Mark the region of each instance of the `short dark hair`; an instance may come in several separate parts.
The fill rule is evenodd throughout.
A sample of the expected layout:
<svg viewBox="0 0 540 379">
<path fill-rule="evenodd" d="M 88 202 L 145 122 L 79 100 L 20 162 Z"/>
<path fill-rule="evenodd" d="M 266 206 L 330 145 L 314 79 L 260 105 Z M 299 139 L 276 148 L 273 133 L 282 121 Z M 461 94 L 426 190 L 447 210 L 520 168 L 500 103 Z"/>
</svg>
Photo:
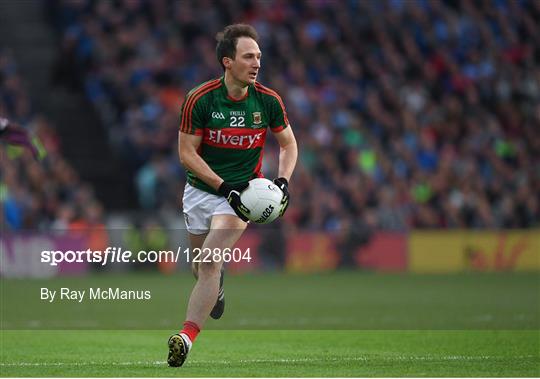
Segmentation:
<svg viewBox="0 0 540 379">
<path fill-rule="evenodd" d="M 243 37 L 251 38 L 256 41 L 258 41 L 258 34 L 253 26 L 246 24 L 233 24 L 226 27 L 223 31 L 219 32 L 216 36 L 217 43 L 216 48 L 216 54 L 218 61 L 224 70 L 225 70 L 222 60 L 225 56 L 234 59 L 236 54 L 236 47 L 238 38 Z"/>
</svg>

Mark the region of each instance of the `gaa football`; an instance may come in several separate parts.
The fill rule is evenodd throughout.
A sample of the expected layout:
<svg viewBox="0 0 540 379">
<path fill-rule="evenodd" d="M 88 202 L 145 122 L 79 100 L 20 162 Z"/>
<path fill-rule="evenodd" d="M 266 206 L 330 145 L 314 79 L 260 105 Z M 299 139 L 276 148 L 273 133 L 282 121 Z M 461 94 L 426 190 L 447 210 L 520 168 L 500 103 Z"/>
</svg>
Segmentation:
<svg viewBox="0 0 540 379">
<path fill-rule="evenodd" d="M 270 180 L 263 178 L 257 178 L 251 180 L 248 187 L 242 193 L 240 197 L 242 202 L 250 211 L 249 218 L 252 222 L 260 224 L 267 224 L 273 221 L 279 216 L 281 203 L 283 196 L 283 192 Z"/>
</svg>

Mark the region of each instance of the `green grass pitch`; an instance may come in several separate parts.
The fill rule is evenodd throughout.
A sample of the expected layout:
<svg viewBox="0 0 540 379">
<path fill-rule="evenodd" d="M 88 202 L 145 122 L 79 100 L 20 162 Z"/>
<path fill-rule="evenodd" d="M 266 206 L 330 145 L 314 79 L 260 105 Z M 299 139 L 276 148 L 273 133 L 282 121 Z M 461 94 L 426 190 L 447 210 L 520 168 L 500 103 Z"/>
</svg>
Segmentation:
<svg viewBox="0 0 540 379">
<path fill-rule="evenodd" d="M 299 275 L 271 274 L 226 276 L 227 309 L 222 321 L 210 320 L 196 342 L 184 366 L 170 369 L 166 364 L 166 340 L 183 320 L 187 298 L 194 282 L 188 273 L 166 276 L 149 273 L 29 280 L 2 279 L 1 291 L 0 376 L 113 376 L 181 376 L 194 377 L 217 376 L 364 377 L 379 376 L 505 376 L 540 377 L 540 282 L 537 274 L 389 275 L 352 272 L 337 272 L 329 274 Z M 64 286 L 77 289 L 92 287 L 148 288 L 153 292 L 151 301 L 128 302 L 108 301 L 75 303 L 66 301 L 47 304 L 39 300 L 39 289 L 44 286 L 55 289 Z"/>
<path fill-rule="evenodd" d="M 167 331 L 10 331 L 3 334 L 2 376 L 167 376 L 203 377 L 208 376 L 290 376 L 431 376 L 540 376 L 538 349 L 538 333 L 513 331 L 264 331 L 208 331 L 201 335 L 184 366 L 180 368 L 168 368 L 165 362 Z"/>
</svg>

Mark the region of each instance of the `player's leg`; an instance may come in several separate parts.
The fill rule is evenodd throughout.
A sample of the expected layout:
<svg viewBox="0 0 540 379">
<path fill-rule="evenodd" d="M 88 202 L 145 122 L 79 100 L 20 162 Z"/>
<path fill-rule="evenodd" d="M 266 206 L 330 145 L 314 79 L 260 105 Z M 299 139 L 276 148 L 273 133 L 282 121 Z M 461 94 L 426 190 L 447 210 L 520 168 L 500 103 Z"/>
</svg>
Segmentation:
<svg viewBox="0 0 540 379">
<path fill-rule="evenodd" d="M 169 350 L 168 362 L 170 366 L 181 366 L 184 362 L 192 344 L 216 302 L 219 287 L 222 264 L 221 260 L 216 261 L 211 258 L 210 262 L 201 262 L 197 270 L 198 278 L 189 300 L 186 321 L 180 333 L 170 337 L 168 344 Z M 213 252 L 216 248 L 221 252 L 226 248 L 232 248 L 241 236 L 247 225 L 235 215 L 225 214 L 217 214 L 212 217 L 210 231 L 204 240 L 201 250 L 208 249 Z M 202 238 L 195 238 L 194 242 L 199 244 Z"/>
<path fill-rule="evenodd" d="M 210 312 L 214 306 L 218 295 L 222 263 L 221 261 L 216 262 L 210 259 L 210 262 L 200 262 L 198 272 L 199 277 L 191 295 L 187 312 L 187 320 L 191 321 L 197 324 L 199 328 L 203 326 Z M 212 216 L 211 229 L 206 238 L 203 244 L 203 251 L 217 251 L 221 252 L 226 248 L 232 249 L 248 225 L 236 216 L 225 214 Z"/>
<path fill-rule="evenodd" d="M 194 257 L 193 253 L 194 249 L 202 249 L 204 242 L 210 230 L 212 210 L 217 197 L 207 193 L 187 184 L 184 190 L 183 199 L 182 198 L 184 217 L 190 243 L 190 260 L 192 263 L 192 271 L 197 278 L 198 265 L 193 265 Z M 182 329 L 179 333 L 171 336 L 168 341 L 168 356 L 167 361 L 170 366 L 177 367 L 183 365 L 192 344 L 200 327 L 187 319 Z M 191 334 L 191 338 L 187 335 Z"/>
<path fill-rule="evenodd" d="M 190 243 L 190 256 L 191 268 L 192 272 L 196 279 L 198 278 L 198 269 L 199 265 L 198 261 L 193 260 L 195 257 L 193 251 L 202 251 L 203 245 L 208 233 L 200 234 L 193 234 L 188 232 L 188 235 Z"/>
<path fill-rule="evenodd" d="M 202 251 L 204 241 L 208 233 L 203 234 L 199 235 L 188 233 L 189 236 L 191 249 L 190 252 L 191 269 L 195 279 L 198 279 L 198 273 L 199 263 L 197 259 L 195 261 L 193 251 Z M 224 285 L 224 267 L 222 266 L 220 274 L 220 279 L 218 296 L 213 308 L 210 313 L 210 316 L 214 319 L 219 319 L 223 315 L 225 307 L 225 301 L 223 283 Z"/>
</svg>

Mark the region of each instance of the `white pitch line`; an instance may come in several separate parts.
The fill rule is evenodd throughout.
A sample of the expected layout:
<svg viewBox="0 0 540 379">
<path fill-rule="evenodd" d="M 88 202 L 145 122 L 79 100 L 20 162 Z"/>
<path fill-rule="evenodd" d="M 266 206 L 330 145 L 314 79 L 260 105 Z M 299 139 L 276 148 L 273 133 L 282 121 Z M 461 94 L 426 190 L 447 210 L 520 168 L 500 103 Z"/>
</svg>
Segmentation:
<svg viewBox="0 0 540 379">
<path fill-rule="evenodd" d="M 236 363 L 248 364 L 253 363 L 303 363 L 326 362 L 357 361 L 369 362 L 370 361 L 436 361 L 477 361 L 488 360 L 511 359 L 527 359 L 536 358 L 540 360 L 540 356 L 531 355 L 511 356 L 463 356 L 459 355 L 443 356 L 398 356 L 385 357 L 371 356 L 332 358 L 324 358 L 318 359 L 314 358 L 278 359 L 250 359 L 233 361 L 229 360 L 188 360 L 189 365 L 198 364 L 219 364 L 230 365 Z M 122 362 L 91 362 L 4 362 L 0 363 L 1 367 L 50 366 L 72 366 L 76 367 L 81 366 L 146 366 L 150 365 L 157 366 L 165 365 L 166 361 L 144 361 Z"/>
<path fill-rule="evenodd" d="M 150 365 L 161 365 L 167 363 L 164 361 L 156 361 L 152 362 L 146 361 L 122 362 L 94 362 L 90 361 L 88 362 L 20 362 L 0 363 L 0 366 L 11 367 L 36 366 L 36 367 L 43 366 L 72 366 L 76 367 L 81 366 L 134 366 L 141 365 L 139 366 Z"/>
</svg>

